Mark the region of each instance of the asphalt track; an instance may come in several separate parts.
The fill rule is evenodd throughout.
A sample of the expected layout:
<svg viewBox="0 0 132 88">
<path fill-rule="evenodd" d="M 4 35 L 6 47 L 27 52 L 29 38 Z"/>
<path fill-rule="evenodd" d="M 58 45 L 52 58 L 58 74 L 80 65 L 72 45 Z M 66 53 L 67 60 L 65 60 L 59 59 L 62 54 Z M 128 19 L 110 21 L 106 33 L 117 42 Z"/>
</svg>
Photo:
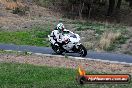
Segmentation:
<svg viewBox="0 0 132 88">
<path fill-rule="evenodd" d="M 101 60 L 111 61 L 115 62 L 124 63 L 132 64 L 132 55 L 118 54 L 111 53 L 97 52 L 91 51 L 90 53 L 88 50 L 87 56 L 84 58 L 88 59 L 86 58 L 91 58 L 95 60 L 97 59 L 98 61 L 98 59 Z M 8 50 L 23 51 L 36 53 L 49 54 L 54 54 L 55 55 L 54 51 L 50 48 L 46 47 L 40 47 L 34 46 L 20 45 L 6 44 L 0 44 L 0 50 Z M 69 53 L 71 54 L 67 54 L 67 55 L 75 57 L 79 57 L 79 55 L 74 53 Z"/>
</svg>

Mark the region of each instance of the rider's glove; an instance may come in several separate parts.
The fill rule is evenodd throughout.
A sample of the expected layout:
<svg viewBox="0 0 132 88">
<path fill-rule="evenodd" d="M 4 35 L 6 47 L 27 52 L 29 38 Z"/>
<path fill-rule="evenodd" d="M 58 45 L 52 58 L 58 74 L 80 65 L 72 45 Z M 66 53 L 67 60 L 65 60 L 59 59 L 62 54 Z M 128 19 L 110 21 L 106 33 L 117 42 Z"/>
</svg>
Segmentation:
<svg viewBox="0 0 132 88">
<path fill-rule="evenodd" d="M 58 39 L 58 42 L 61 43 L 62 43 L 62 39 Z"/>
</svg>

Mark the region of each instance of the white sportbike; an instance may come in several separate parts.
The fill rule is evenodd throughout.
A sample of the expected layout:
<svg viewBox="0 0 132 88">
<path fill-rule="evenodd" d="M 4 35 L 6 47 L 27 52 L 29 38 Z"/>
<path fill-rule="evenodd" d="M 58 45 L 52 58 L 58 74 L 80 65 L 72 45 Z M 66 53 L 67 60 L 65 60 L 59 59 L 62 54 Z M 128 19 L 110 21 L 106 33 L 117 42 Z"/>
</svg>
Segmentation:
<svg viewBox="0 0 132 88">
<path fill-rule="evenodd" d="M 87 55 L 87 51 L 85 47 L 79 42 L 80 40 L 80 36 L 77 34 L 69 32 L 71 31 L 68 31 L 64 32 L 62 40 L 64 41 L 64 42 L 60 44 L 59 42 L 58 45 L 59 46 L 53 45 L 52 39 L 50 39 L 54 36 L 48 35 L 50 43 L 51 43 L 51 46 L 55 53 L 56 52 L 58 54 L 62 54 L 63 52 L 68 53 L 79 53 L 81 57 L 85 57 Z"/>
</svg>

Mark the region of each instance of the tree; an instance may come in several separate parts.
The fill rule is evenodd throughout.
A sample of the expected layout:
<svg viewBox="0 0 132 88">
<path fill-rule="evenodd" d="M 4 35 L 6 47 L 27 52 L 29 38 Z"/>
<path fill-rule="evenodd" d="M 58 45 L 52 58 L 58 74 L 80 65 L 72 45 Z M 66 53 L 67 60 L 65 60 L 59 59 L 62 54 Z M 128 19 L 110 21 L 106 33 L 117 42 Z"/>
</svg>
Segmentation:
<svg viewBox="0 0 132 88">
<path fill-rule="evenodd" d="M 127 0 L 125 1 L 129 2 L 129 7 L 132 7 L 132 0 Z"/>
<path fill-rule="evenodd" d="M 109 5 L 108 9 L 107 16 L 110 16 L 112 13 L 114 9 L 115 4 L 115 0 L 109 0 Z"/>
<path fill-rule="evenodd" d="M 79 7 L 79 18 L 82 19 L 82 12 L 84 8 L 84 0 L 80 0 Z"/>
<path fill-rule="evenodd" d="M 130 0 L 129 1 L 129 6 L 132 7 L 132 1 Z"/>
<path fill-rule="evenodd" d="M 120 9 L 121 4 L 122 0 L 118 0 L 116 8 Z"/>
</svg>

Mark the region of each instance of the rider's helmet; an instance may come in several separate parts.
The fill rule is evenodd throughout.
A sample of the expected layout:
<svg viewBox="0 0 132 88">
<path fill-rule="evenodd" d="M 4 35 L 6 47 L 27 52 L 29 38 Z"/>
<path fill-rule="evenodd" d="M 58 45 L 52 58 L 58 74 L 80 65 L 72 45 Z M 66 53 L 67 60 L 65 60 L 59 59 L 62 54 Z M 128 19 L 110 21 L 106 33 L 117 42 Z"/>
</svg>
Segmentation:
<svg viewBox="0 0 132 88">
<path fill-rule="evenodd" d="M 57 28 L 61 34 L 63 32 L 65 27 L 64 26 L 62 23 L 59 23 L 57 26 Z"/>
</svg>

